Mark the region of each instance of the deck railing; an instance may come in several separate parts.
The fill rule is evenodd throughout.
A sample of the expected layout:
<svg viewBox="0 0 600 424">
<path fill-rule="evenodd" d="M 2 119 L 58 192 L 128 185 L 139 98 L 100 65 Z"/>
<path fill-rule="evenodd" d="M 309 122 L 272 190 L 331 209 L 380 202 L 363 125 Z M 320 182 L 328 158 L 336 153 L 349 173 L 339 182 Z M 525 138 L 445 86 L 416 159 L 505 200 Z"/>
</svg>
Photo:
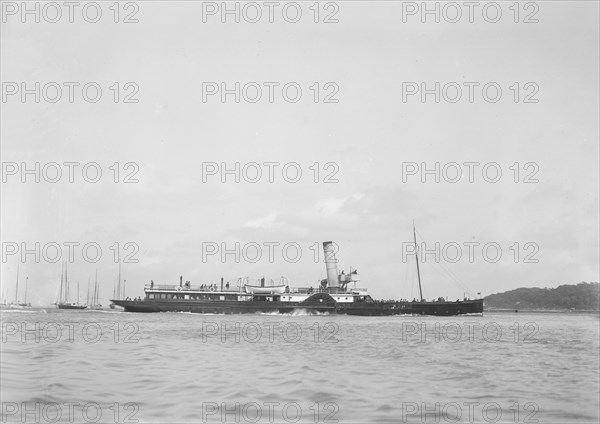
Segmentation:
<svg viewBox="0 0 600 424">
<path fill-rule="evenodd" d="M 207 292 L 210 291 L 236 293 L 246 293 L 243 287 L 231 286 L 228 288 L 224 286 L 222 290 L 219 284 L 211 286 L 215 289 L 211 290 L 210 285 L 193 285 L 187 286 L 154 284 L 152 285 L 148 284 L 144 286 L 144 290 L 175 291 L 203 291 Z M 363 292 L 368 289 L 362 288 L 346 288 L 345 290 L 341 288 L 302 287 L 290 287 L 288 294 L 313 294 L 318 293 L 341 294 L 350 293 L 354 291 L 359 291 Z M 269 288 L 269 285 L 264 288 Z"/>
</svg>

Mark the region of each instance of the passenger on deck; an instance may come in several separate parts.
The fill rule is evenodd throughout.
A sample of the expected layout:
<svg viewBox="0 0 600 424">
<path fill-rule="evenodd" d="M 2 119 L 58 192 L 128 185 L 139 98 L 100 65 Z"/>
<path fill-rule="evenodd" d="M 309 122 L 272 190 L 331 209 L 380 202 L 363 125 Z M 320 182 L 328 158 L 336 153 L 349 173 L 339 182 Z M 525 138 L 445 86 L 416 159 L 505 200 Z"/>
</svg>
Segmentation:
<svg viewBox="0 0 600 424">
<path fill-rule="evenodd" d="M 230 286 L 229 282 L 227 282 L 225 288 L 226 286 L 227 291 L 228 290 Z"/>
</svg>

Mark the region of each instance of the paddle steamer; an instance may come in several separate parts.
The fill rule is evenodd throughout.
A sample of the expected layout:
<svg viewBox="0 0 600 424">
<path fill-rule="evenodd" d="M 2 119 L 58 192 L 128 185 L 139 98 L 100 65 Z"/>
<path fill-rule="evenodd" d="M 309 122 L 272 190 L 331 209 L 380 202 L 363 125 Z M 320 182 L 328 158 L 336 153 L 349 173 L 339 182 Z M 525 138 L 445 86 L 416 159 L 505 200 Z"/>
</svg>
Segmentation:
<svg viewBox="0 0 600 424">
<path fill-rule="evenodd" d="M 466 299 L 450 302 L 439 298 L 436 302 L 423 300 L 419 274 L 420 299 L 411 301 L 378 301 L 373 299 L 364 288 L 356 288 L 361 279 L 357 270 L 350 269 L 350 273 L 338 272 L 333 243 L 328 241 L 323 243 L 327 276 L 317 287 L 306 287 L 294 288 L 287 284 L 285 278 L 280 285 L 266 286 L 264 278 L 260 280 L 260 285 L 250 285 L 240 279 L 233 288 L 221 278 L 220 286 L 217 284 L 194 286 L 188 281 L 184 284 L 181 276 L 178 285 L 157 285 L 152 282 L 144 288 L 145 298 L 120 300 L 116 299 L 110 301 L 130 312 L 186 312 L 210 314 L 275 313 L 293 313 L 297 311 L 313 313 L 346 314 L 350 315 L 379 316 L 409 314 L 445 316 L 478 313 L 483 313 L 483 299 Z"/>
</svg>

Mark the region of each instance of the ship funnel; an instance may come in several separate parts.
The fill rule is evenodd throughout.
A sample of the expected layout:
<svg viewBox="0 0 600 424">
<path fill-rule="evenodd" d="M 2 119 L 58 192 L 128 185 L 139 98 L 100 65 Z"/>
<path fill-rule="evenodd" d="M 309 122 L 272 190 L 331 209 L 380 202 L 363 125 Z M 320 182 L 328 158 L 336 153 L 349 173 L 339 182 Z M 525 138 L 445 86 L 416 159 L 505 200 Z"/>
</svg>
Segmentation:
<svg viewBox="0 0 600 424">
<path fill-rule="evenodd" d="M 334 242 L 328 241 L 323 243 L 323 245 L 325 260 L 327 274 L 328 286 L 336 288 L 339 287 L 339 281 L 337 265 L 337 260 L 335 256 L 335 251 L 333 243 Z"/>
</svg>

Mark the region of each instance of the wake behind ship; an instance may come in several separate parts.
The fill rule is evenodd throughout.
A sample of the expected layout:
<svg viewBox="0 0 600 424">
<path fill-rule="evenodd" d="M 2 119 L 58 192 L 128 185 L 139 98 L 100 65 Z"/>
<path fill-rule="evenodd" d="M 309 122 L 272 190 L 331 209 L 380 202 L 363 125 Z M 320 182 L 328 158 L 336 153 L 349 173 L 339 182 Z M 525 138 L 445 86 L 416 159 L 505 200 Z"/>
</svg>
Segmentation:
<svg viewBox="0 0 600 424">
<path fill-rule="evenodd" d="M 260 286 L 245 284 L 230 288 L 229 283 L 224 287 L 222 278 L 220 288 L 216 284 L 192 286 L 189 281 L 183 284 L 183 277 L 180 277 L 179 285 L 156 285 L 152 282 L 144 288 L 145 297 L 131 300 L 110 300 L 115 304 L 122 307 L 128 312 L 185 312 L 211 314 L 277 313 L 293 313 L 297 311 L 305 311 L 309 313 L 322 313 L 370 316 L 383 316 L 409 314 L 445 316 L 478 313 L 483 313 L 483 299 L 465 299 L 452 302 L 442 300 L 428 302 L 423 299 L 412 301 L 378 301 L 373 299 L 364 288 L 356 288 L 356 284 L 360 282 L 358 271 L 351 269 L 349 273 L 338 272 L 333 243 L 329 241 L 323 243 L 327 276 L 317 288 L 309 287 L 294 288 L 284 284 L 272 286 L 265 286 L 263 277 Z"/>
</svg>

